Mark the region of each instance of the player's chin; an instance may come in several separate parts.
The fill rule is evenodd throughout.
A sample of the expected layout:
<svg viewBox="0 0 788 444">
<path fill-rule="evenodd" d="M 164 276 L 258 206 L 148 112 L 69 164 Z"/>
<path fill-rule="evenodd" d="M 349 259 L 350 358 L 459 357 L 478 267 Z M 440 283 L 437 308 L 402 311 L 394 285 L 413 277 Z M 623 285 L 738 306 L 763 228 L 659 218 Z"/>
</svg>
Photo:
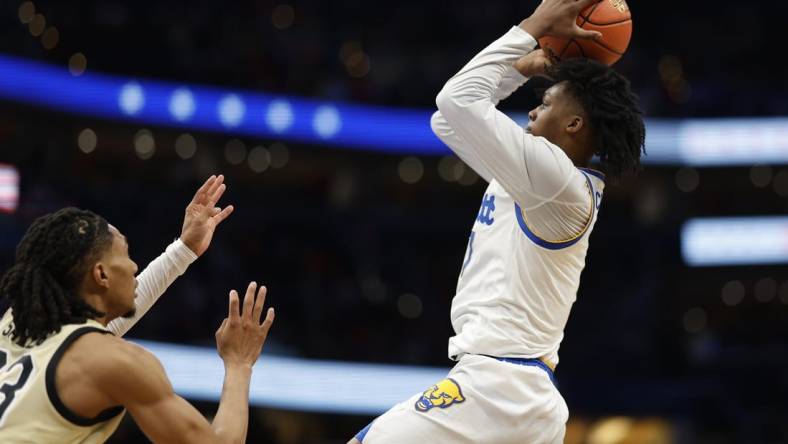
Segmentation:
<svg viewBox="0 0 788 444">
<path fill-rule="evenodd" d="M 123 318 L 130 319 L 128 318 L 133 318 L 136 314 L 136 308 L 132 308 L 122 315 L 120 316 Z"/>
</svg>

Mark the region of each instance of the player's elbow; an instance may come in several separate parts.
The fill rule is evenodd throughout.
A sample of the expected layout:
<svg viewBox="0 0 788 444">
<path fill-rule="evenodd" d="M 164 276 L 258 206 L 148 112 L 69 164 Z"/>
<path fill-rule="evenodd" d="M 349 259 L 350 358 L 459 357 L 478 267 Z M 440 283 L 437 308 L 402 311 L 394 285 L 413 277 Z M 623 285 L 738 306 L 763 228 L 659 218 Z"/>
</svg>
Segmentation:
<svg viewBox="0 0 788 444">
<path fill-rule="evenodd" d="M 445 119 L 442 115 L 440 111 L 437 111 L 432 115 L 430 123 L 433 133 L 441 139 L 447 135 L 451 130 Z"/>
<path fill-rule="evenodd" d="M 436 105 L 438 109 L 441 114 L 446 115 L 447 112 L 450 113 L 457 107 L 457 102 L 454 100 L 451 89 L 450 84 L 447 84 L 438 94 L 436 98 Z"/>
<path fill-rule="evenodd" d="M 438 94 L 436 98 L 436 105 L 443 118 L 453 127 L 457 124 L 466 120 L 476 113 L 477 105 L 480 101 L 476 94 L 456 81 L 450 80 Z"/>
</svg>

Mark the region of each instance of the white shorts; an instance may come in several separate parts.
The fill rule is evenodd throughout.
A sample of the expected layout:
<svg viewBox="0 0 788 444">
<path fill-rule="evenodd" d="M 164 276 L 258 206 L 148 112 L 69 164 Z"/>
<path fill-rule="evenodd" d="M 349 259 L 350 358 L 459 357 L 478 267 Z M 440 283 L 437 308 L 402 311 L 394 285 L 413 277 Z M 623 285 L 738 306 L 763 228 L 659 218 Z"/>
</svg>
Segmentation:
<svg viewBox="0 0 788 444">
<path fill-rule="evenodd" d="M 395 406 L 374 421 L 355 437 L 364 444 L 401 444 L 431 442 L 441 443 L 558 444 L 563 442 L 568 411 L 565 401 L 554 384 L 550 370 L 539 363 L 515 364 L 480 355 L 464 355 L 445 379 L 428 389 Z"/>
</svg>

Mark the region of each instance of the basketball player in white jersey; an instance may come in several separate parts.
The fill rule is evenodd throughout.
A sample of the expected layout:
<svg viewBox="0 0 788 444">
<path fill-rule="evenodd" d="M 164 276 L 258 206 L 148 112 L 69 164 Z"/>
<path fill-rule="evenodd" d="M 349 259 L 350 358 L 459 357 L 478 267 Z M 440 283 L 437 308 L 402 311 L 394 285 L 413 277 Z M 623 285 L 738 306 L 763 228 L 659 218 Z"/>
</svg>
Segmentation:
<svg viewBox="0 0 788 444">
<path fill-rule="evenodd" d="M 135 280 L 137 265 L 129 258 L 127 240 L 117 229 L 92 212 L 68 208 L 35 220 L 17 248 L 16 261 L 0 281 L 0 292 L 12 305 L 0 320 L 0 443 L 102 443 L 115 431 L 125 409 L 129 411 L 145 434 L 154 442 L 240 443 L 245 441 L 248 415 L 248 390 L 252 367 L 259 354 L 275 315 L 271 308 L 260 326 L 266 288 L 249 284 L 241 314 L 237 292 L 231 292 L 229 313 L 216 334 L 218 351 L 225 363 L 225 378 L 220 407 L 211 425 L 192 406 L 175 394 L 158 360 L 147 351 L 112 334 L 125 332 L 185 267 L 207 249 L 217 225 L 233 211 L 231 206 L 223 210 L 215 207 L 225 188 L 222 176 L 209 178 L 187 208 L 181 237 Z"/>
<path fill-rule="evenodd" d="M 603 169 L 612 177 L 638 169 L 646 135 L 642 115 L 627 80 L 608 67 L 588 60 L 571 60 L 556 64 L 542 50 L 535 50 L 538 38 L 546 34 L 577 38 L 596 38 L 598 34 L 580 29 L 575 20 L 580 10 L 597 0 L 543 0 L 532 15 L 481 52 L 447 83 L 436 99 L 439 111 L 432 116 L 432 129 L 453 151 L 489 183 L 472 229 L 450 315 L 456 335 L 449 340 L 449 357 L 457 361 L 447 378 L 388 411 L 359 433 L 350 444 L 465 443 L 523 444 L 562 443 L 569 412 L 553 376 L 564 328 L 578 288 L 592 229 L 604 190 L 605 174 L 586 168 L 594 155 L 598 155 Z M 541 106 L 530 112 L 528 128 L 522 128 L 495 107 L 532 76 L 546 75 L 556 83 L 545 92 Z"/>
</svg>

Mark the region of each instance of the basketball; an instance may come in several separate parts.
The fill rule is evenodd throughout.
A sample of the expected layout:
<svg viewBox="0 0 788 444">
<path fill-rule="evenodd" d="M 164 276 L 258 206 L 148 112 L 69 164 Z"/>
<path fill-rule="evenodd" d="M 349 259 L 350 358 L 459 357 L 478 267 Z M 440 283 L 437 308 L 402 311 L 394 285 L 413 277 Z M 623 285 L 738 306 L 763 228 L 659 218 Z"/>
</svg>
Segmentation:
<svg viewBox="0 0 788 444">
<path fill-rule="evenodd" d="M 594 59 L 609 66 L 617 62 L 627 49 L 632 33 L 632 22 L 630 10 L 625 0 L 601 0 L 583 10 L 577 18 L 577 24 L 584 29 L 602 32 L 602 37 L 598 41 L 582 39 L 569 39 L 550 36 L 546 36 L 539 39 L 539 43 L 542 48 L 549 48 L 560 59 L 583 57 Z"/>
</svg>

